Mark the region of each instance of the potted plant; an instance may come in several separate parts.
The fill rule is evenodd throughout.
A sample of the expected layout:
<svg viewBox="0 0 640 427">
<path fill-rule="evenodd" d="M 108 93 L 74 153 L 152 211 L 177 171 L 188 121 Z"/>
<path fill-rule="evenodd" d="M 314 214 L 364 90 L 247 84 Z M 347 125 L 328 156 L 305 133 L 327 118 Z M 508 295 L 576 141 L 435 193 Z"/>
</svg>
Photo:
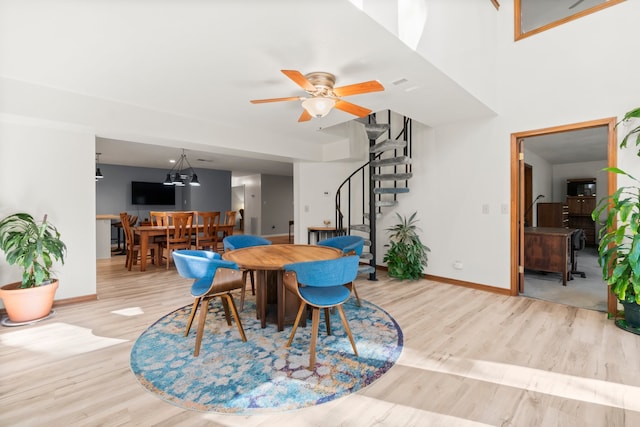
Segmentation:
<svg viewBox="0 0 640 427">
<path fill-rule="evenodd" d="M 16 323 L 29 322 L 46 317 L 50 314 L 55 292 L 58 287 L 58 280 L 52 277 L 52 269 L 53 261 L 60 261 L 63 265 L 66 252 L 66 246 L 60 239 L 60 233 L 47 219 L 46 214 L 41 222 L 37 222 L 29 213 L 16 213 L 6 217 L 0 221 L 0 248 L 5 254 L 8 264 L 17 265 L 23 269 L 22 281 L 0 287 L 0 295 L 10 321 Z"/>
<path fill-rule="evenodd" d="M 422 277 L 422 267 L 428 265 L 427 252 L 431 250 L 422 243 L 417 233 L 418 229 L 415 218 L 417 213 L 415 211 L 408 219 L 395 212 L 399 222 L 391 227 L 386 229 L 390 234 L 390 247 L 385 255 L 383 260 L 387 263 L 388 272 L 389 276 L 401 279 L 408 279 L 415 280 Z"/>
<path fill-rule="evenodd" d="M 592 214 L 593 220 L 601 222 L 604 226 L 600 231 L 600 240 L 598 248 L 599 257 L 598 261 L 602 269 L 602 276 L 613 293 L 624 307 L 624 319 L 617 320 L 616 325 L 640 334 L 640 236 L 639 232 L 640 224 L 640 181 L 626 172 L 618 168 L 606 168 L 607 171 L 627 176 L 634 183 L 618 188 L 613 194 L 601 199 Z M 620 145 L 621 149 L 626 147 L 629 139 L 636 134 L 635 145 L 640 145 L 640 125 L 627 132 Z M 633 118 L 640 118 L 640 107 L 626 113 L 624 117 L 616 126 L 623 122 Z M 600 218 L 603 212 L 607 211 L 606 220 L 602 222 Z"/>
</svg>

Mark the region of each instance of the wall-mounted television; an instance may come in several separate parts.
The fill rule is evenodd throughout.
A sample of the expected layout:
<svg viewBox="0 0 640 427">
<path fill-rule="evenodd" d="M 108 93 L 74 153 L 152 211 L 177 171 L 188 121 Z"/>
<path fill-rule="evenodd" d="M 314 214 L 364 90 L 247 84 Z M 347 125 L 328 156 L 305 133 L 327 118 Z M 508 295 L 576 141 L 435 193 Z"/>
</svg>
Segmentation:
<svg viewBox="0 0 640 427">
<path fill-rule="evenodd" d="M 154 182 L 147 182 L 131 181 L 131 203 L 134 205 L 175 205 L 175 188 L 173 185 L 169 186 L 162 183 Z"/>
</svg>

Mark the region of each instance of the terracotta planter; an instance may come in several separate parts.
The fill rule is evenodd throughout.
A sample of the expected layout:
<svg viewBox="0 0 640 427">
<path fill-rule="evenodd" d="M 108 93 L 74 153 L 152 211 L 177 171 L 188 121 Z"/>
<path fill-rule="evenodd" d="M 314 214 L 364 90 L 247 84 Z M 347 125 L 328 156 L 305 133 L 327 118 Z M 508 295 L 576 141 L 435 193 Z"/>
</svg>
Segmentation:
<svg viewBox="0 0 640 427">
<path fill-rule="evenodd" d="M 10 321 L 19 323 L 33 321 L 45 317 L 50 313 L 53 303 L 55 293 L 58 287 L 58 280 L 54 280 L 51 284 L 28 288 L 20 288 L 21 282 L 13 283 L 0 287 L 0 297 L 2 300 Z"/>
</svg>

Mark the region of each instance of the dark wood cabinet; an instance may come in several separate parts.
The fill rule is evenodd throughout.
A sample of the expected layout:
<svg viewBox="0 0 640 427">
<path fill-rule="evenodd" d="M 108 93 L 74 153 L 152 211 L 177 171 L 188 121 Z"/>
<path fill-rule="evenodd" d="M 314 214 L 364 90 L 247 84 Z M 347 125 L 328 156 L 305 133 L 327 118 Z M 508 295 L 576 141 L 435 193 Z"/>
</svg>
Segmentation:
<svg viewBox="0 0 640 427">
<path fill-rule="evenodd" d="M 569 212 L 568 205 L 564 203 L 539 203 L 537 206 L 537 227 L 544 227 L 567 228 L 569 225 Z"/>
<path fill-rule="evenodd" d="M 596 196 L 567 196 L 567 202 L 569 213 L 569 228 L 584 229 L 587 245 L 596 245 L 597 243 L 596 239 L 595 224 L 591 217 L 591 214 L 596 206 Z"/>
</svg>

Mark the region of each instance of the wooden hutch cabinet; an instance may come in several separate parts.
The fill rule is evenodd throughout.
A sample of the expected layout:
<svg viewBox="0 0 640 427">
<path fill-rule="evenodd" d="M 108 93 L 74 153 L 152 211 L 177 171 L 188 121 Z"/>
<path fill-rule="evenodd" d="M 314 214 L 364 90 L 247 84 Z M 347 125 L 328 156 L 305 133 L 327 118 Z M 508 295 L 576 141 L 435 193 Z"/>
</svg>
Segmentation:
<svg viewBox="0 0 640 427">
<path fill-rule="evenodd" d="M 571 179 L 567 180 L 567 201 L 569 221 L 569 228 L 584 229 L 586 240 L 586 245 L 596 245 L 595 223 L 590 216 L 596 206 L 596 178 L 583 178 L 581 179 Z"/>
</svg>

